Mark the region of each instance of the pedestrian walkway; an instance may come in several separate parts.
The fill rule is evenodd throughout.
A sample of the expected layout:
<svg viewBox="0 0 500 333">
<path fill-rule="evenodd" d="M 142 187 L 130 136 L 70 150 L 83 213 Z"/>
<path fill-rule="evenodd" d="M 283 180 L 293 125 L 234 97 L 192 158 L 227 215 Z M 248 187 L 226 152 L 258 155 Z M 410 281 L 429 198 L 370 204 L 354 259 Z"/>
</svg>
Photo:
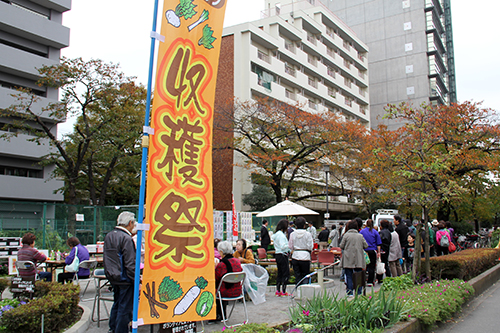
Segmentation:
<svg viewBox="0 0 500 333">
<path fill-rule="evenodd" d="M 295 301 L 289 297 L 277 297 L 274 295 L 275 291 L 274 286 L 269 286 L 266 293 L 266 302 L 255 306 L 251 301 L 246 303 L 250 323 L 266 323 L 270 326 L 281 324 L 289 321 L 289 308 L 295 304 Z M 345 297 L 345 286 L 343 282 L 339 281 L 338 275 L 328 277 L 334 280 L 333 286 L 326 288 L 327 291 L 339 297 Z M 232 324 L 239 323 L 244 320 L 244 309 L 242 303 L 237 303 L 234 311 L 227 324 Z M 108 332 L 108 321 L 101 321 L 99 329 L 96 322 L 91 322 L 90 326 L 86 333 L 104 333 Z M 207 324 L 205 321 L 204 332 L 216 332 L 223 330 L 223 324 L 219 323 Z M 138 333 L 158 332 L 159 325 L 152 326 L 139 326 Z M 93 306 L 93 299 L 81 302 L 81 303 L 91 309 Z M 108 318 L 104 308 L 101 308 L 101 317 Z M 86 295 L 93 295 L 94 289 L 89 289 Z M 290 293 L 294 286 L 290 285 L 286 290 Z M 106 302 L 109 310 L 113 302 Z M 372 290 L 377 291 L 381 286 L 377 285 Z M 367 293 L 371 292 L 372 288 L 368 288 Z M 198 332 L 201 332 L 201 325 L 199 325 Z"/>
<path fill-rule="evenodd" d="M 448 323 L 440 325 L 438 329 L 433 330 L 434 333 L 446 333 L 450 332 L 457 333 L 482 332 L 500 332 L 498 320 L 498 305 L 500 302 L 500 283 L 497 282 L 480 295 L 476 295 L 474 299 L 463 307 L 463 311 L 457 315 L 451 320 Z"/>
</svg>

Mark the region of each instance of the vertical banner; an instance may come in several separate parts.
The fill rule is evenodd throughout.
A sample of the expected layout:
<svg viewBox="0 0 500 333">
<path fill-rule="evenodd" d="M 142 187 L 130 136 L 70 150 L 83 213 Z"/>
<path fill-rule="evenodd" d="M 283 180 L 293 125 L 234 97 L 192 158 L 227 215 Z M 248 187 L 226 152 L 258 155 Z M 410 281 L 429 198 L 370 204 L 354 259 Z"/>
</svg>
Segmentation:
<svg viewBox="0 0 500 333">
<path fill-rule="evenodd" d="M 234 199 L 234 195 L 233 193 L 232 200 L 232 238 L 237 240 L 238 238 L 238 222 L 236 209 Z"/>
<path fill-rule="evenodd" d="M 216 81 L 226 0 L 165 0 L 163 4 L 161 34 L 166 40 L 159 45 L 154 99 L 150 125 L 154 130 L 149 147 L 145 223 L 151 225 L 146 237 L 145 260 L 139 304 L 138 325 L 215 319 L 215 290 L 213 233 L 214 235 L 212 192 L 212 130 Z"/>
</svg>

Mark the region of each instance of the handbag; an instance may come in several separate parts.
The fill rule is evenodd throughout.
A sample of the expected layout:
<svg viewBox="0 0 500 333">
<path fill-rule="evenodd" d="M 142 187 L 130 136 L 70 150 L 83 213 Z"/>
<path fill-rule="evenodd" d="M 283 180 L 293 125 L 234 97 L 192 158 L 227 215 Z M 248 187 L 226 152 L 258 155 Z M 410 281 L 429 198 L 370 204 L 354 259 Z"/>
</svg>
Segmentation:
<svg viewBox="0 0 500 333">
<path fill-rule="evenodd" d="M 77 255 L 78 250 L 76 246 L 75 248 L 75 256 L 72 263 L 68 265 L 65 266 L 65 271 L 70 272 L 76 272 L 80 269 L 79 268 L 80 261 Z"/>
<path fill-rule="evenodd" d="M 369 254 L 368 256 L 367 252 L 364 251 L 364 256 L 366 265 L 369 265 L 371 261 L 370 262 Z"/>
<path fill-rule="evenodd" d="M 385 272 L 385 264 L 381 262 L 381 259 L 379 258 L 377 259 L 376 270 L 376 274 L 381 275 L 383 275 Z"/>
<path fill-rule="evenodd" d="M 456 247 L 454 243 L 452 242 L 451 241 L 448 247 L 449 252 L 452 253 L 456 251 Z"/>
</svg>

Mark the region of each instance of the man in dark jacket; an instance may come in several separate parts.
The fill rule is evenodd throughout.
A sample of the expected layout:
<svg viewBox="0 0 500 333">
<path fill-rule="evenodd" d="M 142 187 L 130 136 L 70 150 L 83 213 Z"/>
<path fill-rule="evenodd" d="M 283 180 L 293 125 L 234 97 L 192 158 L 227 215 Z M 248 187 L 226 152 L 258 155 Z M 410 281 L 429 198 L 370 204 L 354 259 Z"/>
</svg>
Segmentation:
<svg viewBox="0 0 500 333">
<path fill-rule="evenodd" d="M 318 236 L 320 250 L 327 249 L 328 247 L 328 242 L 329 232 L 326 227 L 326 226 L 323 225 L 321 231 Z"/>
<path fill-rule="evenodd" d="M 263 222 L 261 229 L 261 233 L 260 237 L 261 241 L 261 247 L 267 250 L 270 243 L 270 238 L 269 233 L 267 228 L 268 224 L 268 221 L 264 219 Z"/>
<path fill-rule="evenodd" d="M 402 251 L 402 256 L 405 263 L 403 266 L 403 270 L 405 274 L 408 262 L 408 236 L 409 230 L 406 224 L 402 222 L 402 219 L 400 215 L 394 215 L 394 223 L 396 227 L 395 231 L 398 233 L 400 244 Z"/>
<path fill-rule="evenodd" d="M 135 269 L 135 245 L 132 238 L 132 233 L 135 227 L 135 215 L 130 212 L 122 212 L 118 217 L 117 222 L 117 226 L 110 232 L 106 236 L 104 240 L 104 251 L 103 256 L 104 268 L 106 276 L 113 288 L 114 300 L 109 319 L 109 332 L 114 333 L 129 333 L 129 324 L 132 319 Z"/>
</svg>

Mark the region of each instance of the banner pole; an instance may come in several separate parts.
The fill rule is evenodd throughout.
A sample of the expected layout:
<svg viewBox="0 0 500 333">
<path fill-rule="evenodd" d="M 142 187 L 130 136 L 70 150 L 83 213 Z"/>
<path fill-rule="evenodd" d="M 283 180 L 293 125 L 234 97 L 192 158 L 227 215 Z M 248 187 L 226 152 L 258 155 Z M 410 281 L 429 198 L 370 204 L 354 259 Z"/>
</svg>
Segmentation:
<svg viewBox="0 0 500 333">
<path fill-rule="evenodd" d="M 150 54 L 147 89 L 147 95 L 143 136 L 142 147 L 141 177 L 140 186 L 140 191 L 137 223 L 142 225 L 144 217 L 145 194 L 146 186 L 147 160 L 148 157 L 149 133 L 147 129 L 149 126 L 150 111 L 151 105 L 152 85 L 153 75 L 154 57 L 156 40 L 153 35 L 151 38 Z M 137 333 L 138 323 L 139 292 L 140 282 L 140 270 L 143 232 L 142 228 L 138 228 L 137 233 L 137 243 L 135 267 L 134 292 L 133 305 L 133 311 L 132 332 Z M 158 10 L 158 0 L 155 0 L 154 7 L 154 11 L 152 31 L 156 33 Z"/>
</svg>

